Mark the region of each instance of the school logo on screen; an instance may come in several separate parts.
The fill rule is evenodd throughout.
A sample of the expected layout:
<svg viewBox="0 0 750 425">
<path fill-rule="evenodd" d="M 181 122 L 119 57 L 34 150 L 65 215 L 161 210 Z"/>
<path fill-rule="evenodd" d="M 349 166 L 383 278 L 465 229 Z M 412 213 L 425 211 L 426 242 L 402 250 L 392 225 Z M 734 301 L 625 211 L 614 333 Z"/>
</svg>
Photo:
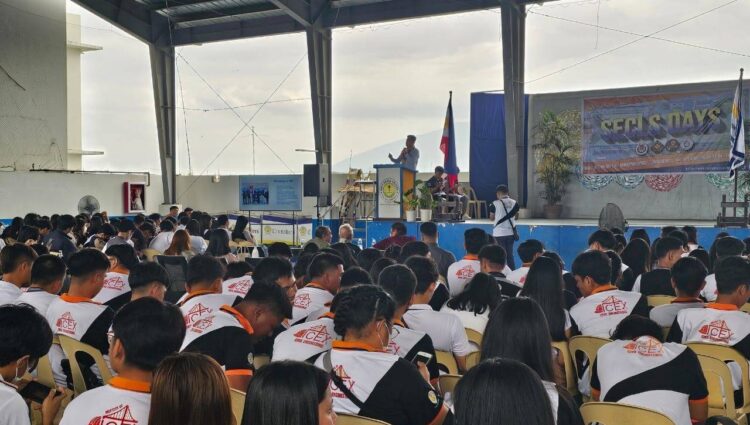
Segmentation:
<svg viewBox="0 0 750 425">
<path fill-rule="evenodd" d="M 393 200 L 397 197 L 399 190 L 399 183 L 394 179 L 389 177 L 385 178 L 381 184 L 380 190 L 383 197 L 388 200 Z"/>
</svg>

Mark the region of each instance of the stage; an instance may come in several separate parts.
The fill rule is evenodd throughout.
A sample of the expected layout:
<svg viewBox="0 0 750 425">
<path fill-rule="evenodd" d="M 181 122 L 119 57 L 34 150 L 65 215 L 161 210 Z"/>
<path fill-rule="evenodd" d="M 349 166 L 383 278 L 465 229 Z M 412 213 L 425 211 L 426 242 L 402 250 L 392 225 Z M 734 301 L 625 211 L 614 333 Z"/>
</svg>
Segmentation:
<svg viewBox="0 0 750 425">
<path fill-rule="evenodd" d="M 598 228 L 598 219 L 567 219 L 557 220 L 535 219 L 523 219 L 518 221 L 518 229 L 521 241 L 531 238 L 539 239 L 544 243 L 547 250 L 558 252 L 565 261 L 566 267 L 570 267 L 575 256 L 587 248 L 587 240 L 590 234 Z M 690 220 L 675 222 L 660 220 L 630 220 L 626 237 L 628 238 L 633 229 L 640 228 L 646 229 L 652 241 L 659 236 L 661 227 L 669 225 L 692 225 L 698 228 L 698 243 L 708 250 L 717 233 L 725 231 L 736 237 L 743 239 L 750 236 L 750 229 L 728 228 L 717 228 L 714 221 L 706 221 Z M 469 228 L 478 227 L 490 233 L 494 222 L 486 220 L 468 220 L 464 222 L 448 223 L 438 223 L 439 239 L 440 246 L 453 252 L 458 259 L 466 254 L 463 245 L 463 232 Z M 364 246 L 368 247 L 389 235 L 392 220 L 357 220 L 355 228 L 355 238 L 362 238 Z M 408 235 L 419 237 L 419 222 L 406 223 Z M 337 237 L 338 220 L 324 220 L 325 224 L 330 226 Z M 521 264 L 516 252 L 516 265 Z"/>
</svg>

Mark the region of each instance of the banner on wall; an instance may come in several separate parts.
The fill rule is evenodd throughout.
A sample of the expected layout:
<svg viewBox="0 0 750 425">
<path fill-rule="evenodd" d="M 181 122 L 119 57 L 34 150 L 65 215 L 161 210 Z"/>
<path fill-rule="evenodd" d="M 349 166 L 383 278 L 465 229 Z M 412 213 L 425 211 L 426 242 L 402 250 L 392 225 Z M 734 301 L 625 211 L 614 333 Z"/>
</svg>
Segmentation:
<svg viewBox="0 0 750 425">
<path fill-rule="evenodd" d="M 583 99 L 583 110 L 582 171 L 584 175 L 599 174 L 659 174 L 729 172 L 728 162 L 733 94 L 731 90 L 682 93 L 667 93 L 647 95 Z"/>
</svg>

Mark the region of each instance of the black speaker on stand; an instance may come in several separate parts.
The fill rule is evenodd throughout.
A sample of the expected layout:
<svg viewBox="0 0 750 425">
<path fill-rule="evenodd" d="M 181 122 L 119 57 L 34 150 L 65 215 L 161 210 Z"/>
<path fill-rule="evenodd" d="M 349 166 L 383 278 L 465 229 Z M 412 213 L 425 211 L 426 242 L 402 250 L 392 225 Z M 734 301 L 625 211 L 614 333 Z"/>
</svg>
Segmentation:
<svg viewBox="0 0 750 425">
<path fill-rule="evenodd" d="M 308 197 L 317 197 L 316 206 L 318 224 L 320 224 L 320 207 L 326 207 L 330 205 L 330 191 L 331 187 L 330 176 L 330 168 L 328 163 L 319 163 L 317 164 L 304 164 L 303 171 L 303 196 Z"/>
</svg>

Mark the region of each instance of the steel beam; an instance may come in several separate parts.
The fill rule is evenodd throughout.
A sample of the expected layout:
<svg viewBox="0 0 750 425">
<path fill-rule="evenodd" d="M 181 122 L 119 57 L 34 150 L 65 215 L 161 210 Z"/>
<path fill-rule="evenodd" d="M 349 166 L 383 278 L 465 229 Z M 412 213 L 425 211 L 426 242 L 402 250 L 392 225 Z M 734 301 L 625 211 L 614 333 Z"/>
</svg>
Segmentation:
<svg viewBox="0 0 750 425">
<path fill-rule="evenodd" d="M 153 38 L 153 26 L 166 26 L 166 18 L 163 17 L 150 10 L 144 5 L 133 0 L 72 0 L 77 4 L 103 19 L 135 37 L 141 41 L 148 43 L 152 42 Z"/>
<path fill-rule="evenodd" d="M 155 40 L 155 45 L 159 47 L 179 46 L 183 45 L 196 44 L 275 35 L 300 32 L 304 31 L 304 27 L 289 16 L 283 15 L 258 19 L 235 20 L 217 24 L 173 29 L 171 37 L 167 31 Z"/>
<path fill-rule="evenodd" d="M 524 72 L 525 50 L 525 5 L 512 2 L 502 4 L 501 14 L 504 84 L 505 114 L 506 144 L 509 183 L 509 187 L 521 206 L 526 206 L 526 198 L 523 190 L 526 181 L 527 171 L 524 142 L 525 131 Z"/>
<path fill-rule="evenodd" d="M 332 115 L 332 30 L 313 26 L 307 30 L 308 61 L 311 91 L 314 135 L 316 154 L 316 163 L 328 163 L 328 193 L 331 193 L 330 188 L 331 183 L 330 172 L 330 166 L 332 162 Z M 330 197 L 326 199 L 318 199 L 318 205 L 330 205 Z"/>
<path fill-rule="evenodd" d="M 310 27 L 313 23 L 313 21 L 310 6 L 305 0 L 268 0 L 274 5 L 285 12 L 289 16 L 306 28 Z"/>
<path fill-rule="evenodd" d="M 158 137 L 164 204 L 176 203 L 176 131 L 175 108 L 176 104 L 175 97 L 175 48 L 161 49 L 151 46 L 149 48 Z"/>
<path fill-rule="evenodd" d="M 410 1 L 398 0 L 351 6 L 332 7 L 322 15 L 323 27 L 332 28 L 376 23 L 388 21 L 418 18 L 474 11 L 498 7 L 507 0 L 414 0 Z"/>
</svg>

